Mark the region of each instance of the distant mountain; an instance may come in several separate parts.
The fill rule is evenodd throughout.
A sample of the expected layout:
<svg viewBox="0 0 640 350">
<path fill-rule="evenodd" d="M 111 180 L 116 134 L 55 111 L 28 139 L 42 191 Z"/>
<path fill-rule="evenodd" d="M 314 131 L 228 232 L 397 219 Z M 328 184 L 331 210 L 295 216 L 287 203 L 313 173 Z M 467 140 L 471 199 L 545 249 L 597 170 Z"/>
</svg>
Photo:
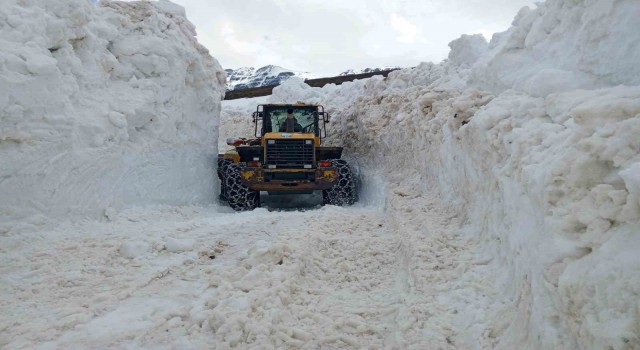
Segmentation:
<svg viewBox="0 0 640 350">
<path fill-rule="evenodd" d="M 256 69 L 252 67 L 246 67 L 235 69 L 225 69 L 225 73 L 227 74 L 227 90 L 243 89 L 273 85 L 278 85 L 290 78 L 295 76 L 304 79 L 313 77 L 308 72 L 298 72 L 273 65 L 270 65 Z"/>
<path fill-rule="evenodd" d="M 387 66 L 389 67 L 373 68 L 368 68 L 353 70 L 355 69 L 350 69 L 339 74 L 339 76 L 351 75 L 356 74 L 372 73 L 394 69 L 398 69 L 401 67 L 393 66 Z"/>
<path fill-rule="evenodd" d="M 251 67 L 244 67 L 236 69 L 225 69 L 227 76 L 227 91 L 239 89 L 238 90 L 263 86 L 278 85 L 290 78 L 295 76 L 304 79 L 311 79 L 317 77 L 307 72 L 299 72 L 273 65 L 269 65 L 258 69 Z M 367 73 L 372 73 L 396 68 L 400 67 L 382 67 L 380 68 L 368 68 L 356 70 L 352 69 L 346 71 L 339 74 L 339 76 Z"/>
</svg>

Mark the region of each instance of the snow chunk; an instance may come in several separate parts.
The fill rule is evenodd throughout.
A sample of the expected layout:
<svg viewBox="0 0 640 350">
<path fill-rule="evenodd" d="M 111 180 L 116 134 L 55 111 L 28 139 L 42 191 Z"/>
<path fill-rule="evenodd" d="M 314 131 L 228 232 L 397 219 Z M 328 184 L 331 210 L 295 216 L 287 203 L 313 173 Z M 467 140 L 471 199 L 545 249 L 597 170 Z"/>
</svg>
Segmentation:
<svg viewBox="0 0 640 350">
<path fill-rule="evenodd" d="M 184 252 L 193 250 L 195 245 L 195 240 L 191 239 L 185 239 L 167 238 L 165 243 L 165 247 L 169 252 L 176 253 Z"/>
<path fill-rule="evenodd" d="M 120 255 L 126 258 L 132 259 L 146 255 L 151 253 L 151 245 L 146 242 L 142 241 L 129 241 L 122 243 L 119 249 Z"/>
<path fill-rule="evenodd" d="M 263 264 L 269 265 L 282 264 L 284 257 L 289 254 L 289 247 L 283 244 L 280 244 L 265 246 L 259 242 L 248 251 L 248 257 L 245 261 L 246 266 L 257 266 Z"/>
<path fill-rule="evenodd" d="M 104 215 L 108 220 L 113 221 L 117 216 L 117 211 L 115 208 L 111 207 L 107 207 L 106 209 L 105 207 Z"/>
<path fill-rule="evenodd" d="M 640 221 L 640 163 L 635 163 L 625 170 L 620 172 L 620 175 L 624 181 L 629 194 L 628 195 L 622 215 L 625 219 L 632 222 L 636 221 Z"/>
<path fill-rule="evenodd" d="M 476 34 L 474 35 L 463 35 L 459 38 L 449 43 L 451 50 L 448 56 L 449 61 L 456 66 L 463 66 L 470 67 L 488 50 L 488 44 L 485 38 L 480 34 Z"/>
<path fill-rule="evenodd" d="M 122 129 L 122 128 L 126 128 L 127 124 L 127 121 L 125 117 L 122 113 L 117 112 L 113 112 L 109 113 L 109 121 L 115 126 Z"/>
<path fill-rule="evenodd" d="M 593 81 L 585 74 L 578 72 L 573 72 L 556 69 L 543 69 L 536 73 L 523 83 L 517 86 L 532 96 L 541 97 L 545 97 L 551 94 L 568 91 L 575 90 L 585 86 L 594 86 Z"/>
<path fill-rule="evenodd" d="M 167 0 L 160 0 L 156 2 L 155 1 L 154 6 L 157 8 L 166 13 L 171 14 L 175 16 L 184 17 L 186 18 L 186 12 L 184 8 L 184 7 Z"/>
</svg>

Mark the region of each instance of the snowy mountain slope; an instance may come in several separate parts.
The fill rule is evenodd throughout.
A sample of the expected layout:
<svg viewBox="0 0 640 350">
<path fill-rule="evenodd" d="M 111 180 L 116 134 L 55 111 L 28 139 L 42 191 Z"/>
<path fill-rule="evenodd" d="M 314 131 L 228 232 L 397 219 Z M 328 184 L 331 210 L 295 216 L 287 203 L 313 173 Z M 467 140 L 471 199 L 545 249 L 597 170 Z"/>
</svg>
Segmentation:
<svg viewBox="0 0 640 350">
<path fill-rule="evenodd" d="M 216 153 L 216 129 L 225 77 L 221 67 L 195 39 L 195 29 L 184 17 L 184 9 L 167 1 L 130 3 L 102 1 L 98 7 L 84 0 L 31 1 L 27 3 L 11 0 L 0 4 L 0 36 L 2 64 L 0 70 L 0 155 L 3 165 L 0 171 L 0 220 L 5 231 L 8 222 L 38 225 L 46 221 L 45 217 L 66 217 L 79 214 L 101 217 L 106 209 L 148 203 L 183 203 L 210 202 L 213 192 L 211 156 Z"/>
<path fill-rule="evenodd" d="M 279 85 L 285 81 L 293 77 L 304 79 L 312 79 L 317 77 L 309 72 L 299 72 L 273 65 L 269 65 L 258 69 L 251 67 L 244 67 L 236 69 L 224 69 L 227 76 L 227 90 L 244 89 L 264 86 Z M 368 68 L 355 70 L 351 69 L 340 73 L 339 76 L 375 72 L 399 67 L 384 67 L 382 68 Z"/>
<path fill-rule="evenodd" d="M 309 73 L 292 71 L 275 65 L 269 65 L 257 69 L 250 67 L 246 67 L 235 69 L 225 69 L 225 73 L 227 74 L 227 90 L 244 89 L 265 86 L 278 85 L 292 77 L 299 77 L 304 79 L 313 77 Z"/>
<path fill-rule="evenodd" d="M 369 73 L 373 73 L 387 70 L 392 69 L 398 69 L 401 67 L 393 66 L 388 66 L 384 67 L 373 68 L 355 69 L 350 69 L 343 72 L 338 75 L 341 76 L 358 74 Z"/>
</svg>

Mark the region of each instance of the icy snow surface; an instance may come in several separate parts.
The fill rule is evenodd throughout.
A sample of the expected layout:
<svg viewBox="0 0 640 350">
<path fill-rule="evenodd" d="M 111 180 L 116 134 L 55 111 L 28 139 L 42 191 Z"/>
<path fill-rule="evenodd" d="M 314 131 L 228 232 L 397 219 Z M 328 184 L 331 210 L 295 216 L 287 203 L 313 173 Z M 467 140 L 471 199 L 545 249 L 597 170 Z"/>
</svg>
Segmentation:
<svg viewBox="0 0 640 350">
<path fill-rule="evenodd" d="M 225 137 L 252 135 L 251 114 L 257 102 L 322 102 L 333 115 L 326 143 L 345 146 L 346 155 L 361 179 L 360 202 L 352 208 L 322 207 L 301 201 L 302 211 L 281 210 L 277 199 L 265 198 L 265 208 L 239 214 L 214 206 L 165 206 L 104 209 L 106 221 L 72 221 L 45 228 L 27 224 L 2 232 L 0 250 L 0 347 L 11 349 L 121 348 L 238 349 L 292 348 L 321 349 L 631 349 L 640 348 L 640 132 L 639 29 L 640 2 L 633 0 L 547 1 L 534 10 L 522 9 L 510 29 L 487 42 L 479 35 L 466 35 L 451 43 L 450 59 L 440 64 L 426 63 L 381 77 L 312 89 L 297 78 L 288 81 L 267 98 L 224 102 L 220 133 Z M 2 146 L 18 147 L 24 143 L 3 141 Z M 91 148 L 85 145 L 74 148 L 81 153 Z M 11 213 L 9 219 L 30 223 Z M 64 201 L 58 210 L 69 210 Z"/>
</svg>

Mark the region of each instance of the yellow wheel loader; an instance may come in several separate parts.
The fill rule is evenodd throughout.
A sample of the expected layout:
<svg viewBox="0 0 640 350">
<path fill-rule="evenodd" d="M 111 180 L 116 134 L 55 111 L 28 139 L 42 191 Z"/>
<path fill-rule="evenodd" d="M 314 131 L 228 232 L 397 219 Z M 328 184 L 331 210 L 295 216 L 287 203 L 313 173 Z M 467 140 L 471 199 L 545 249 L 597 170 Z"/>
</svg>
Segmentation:
<svg viewBox="0 0 640 350">
<path fill-rule="evenodd" d="M 261 104 L 253 114 L 254 138 L 227 138 L 227 144 L 234 147 L 225 153 L 218 155 L 218 176 L 221 181 L 220 198 L 224 200 L 236 211 L 250 210 L 260 206 L 260 192 L 265 191 L 271 195 L 284 194 L 310 194 L 316 191 L 322 191 L 324 204 L 344 206 L 354 204 L 356 197 L 355 178 L 347 162 L 341 159 L 342 147 L 321 147 L 322 140 L 326 135 L 326 126 L 330 118 L 323 106 L 314 104 Z"/>
</svg>

